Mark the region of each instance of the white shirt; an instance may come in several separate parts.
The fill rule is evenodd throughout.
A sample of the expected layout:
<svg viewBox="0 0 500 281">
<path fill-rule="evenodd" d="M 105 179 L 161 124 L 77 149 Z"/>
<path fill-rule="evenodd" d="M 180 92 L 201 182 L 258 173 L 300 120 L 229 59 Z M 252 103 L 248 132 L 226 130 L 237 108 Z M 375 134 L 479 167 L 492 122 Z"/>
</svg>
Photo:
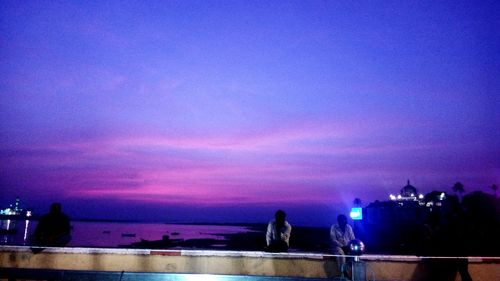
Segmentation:
<svg viewBox="0 0 500 281">
<path fill-rule="evenodd" d="M 285 220 L 284 226 L 280 229 L 280 233 L 276 233 L 276 229 L 275 225 L 276 223 L 274 220 L 269 222 L 267 229 L 266 238 L 267 246 L 269 246 L 270 245 L 272 241 L 276 241 L 280 240 L 285 241 L 288 246 L 291 232 L 291 225 L 286 221 Z"/>
<path fill-rule="evenodd" d="M 350 225 L 346 225 L 345 230 L 346 231 L 342 231 L 339 225 L 337 224 L 336 224 L 331 227 L 330 234 L 330 236 L 334 245 L 334 246 L 341 247 L 347 246 L 349 242 L 355 238 L 353 231 Z"/>
</svg>

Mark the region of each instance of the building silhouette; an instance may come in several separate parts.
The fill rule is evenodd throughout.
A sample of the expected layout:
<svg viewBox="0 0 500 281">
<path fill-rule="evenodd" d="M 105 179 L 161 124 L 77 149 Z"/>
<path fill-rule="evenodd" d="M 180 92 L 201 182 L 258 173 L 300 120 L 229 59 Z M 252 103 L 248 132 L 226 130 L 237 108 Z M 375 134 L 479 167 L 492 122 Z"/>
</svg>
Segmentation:
<svg viewBox="0 0 500 281">
<path fill-rule="evenodd" d="M 363 220 L 354 224 L 356 235 L 366 242 L 368 248 L 373 252 L 402 253 L 413 253 L 416 251 L 419 232 L 421 227 L 427 219 L 430 212 L 441 207 L 448 196 L 445 192 L 438 191 L 434 191 L 426 195 L 421 194 L 416 187 L 410 184 L 409 179 L 406 184 L 401 188 L 398 194 L 389 194 L 389 199 L 384 201 L 376 201 L 371 203 L 363 209 Z"/>
</svg>

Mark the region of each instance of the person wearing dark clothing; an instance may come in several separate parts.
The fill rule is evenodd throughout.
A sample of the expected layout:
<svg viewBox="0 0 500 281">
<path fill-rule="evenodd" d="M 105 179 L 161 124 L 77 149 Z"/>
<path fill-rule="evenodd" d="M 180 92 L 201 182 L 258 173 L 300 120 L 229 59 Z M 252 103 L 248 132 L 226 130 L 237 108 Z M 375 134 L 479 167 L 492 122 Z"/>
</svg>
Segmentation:
<svg viewBox="0 0 500 281">
<path fill-rule="evenodd" d="M 275 220 L 269 222 L 266 234 L 266 240 L 269 251 L 274 252 L 287 252 L 289 247 L 289 242 L 291 231 L 291 226 L 286 220 L 286 214 L 283 210 L 278 210 L 275 214 Z"/>
<path fill-rule="evenodd" d="M 64 246 L 69 243 L 71 238 L 70 233 L 71 230 L 69 217 L 62 212 L 61 203 L 53 203 L 50 208 L 49 213 L 42 216 L 39 221 L 34 233 L 35 245 L 39 246 L 60 247 Z"/>
<path fill-rule="evenodd" d="M 444 239 L 443 240 L 444 252 L 445 256 L 456 257 L 460 258 L 451 258 L 446 261 L 450 271 L 453 275 L 457 272 L 459 273 L 462 281 L 472 281 L 471 275 L 468 271 L 468 250 L 466 228 L 463 210 L 458 200 L 450 200 L 448 209 L 445 213 L 446 219 L 446 223 L 443 230 Z"/>
<path fill-rule="evenodd" d="M 426 270 L 421 276 L 416 275 L 411 280 L 440 281 L 449 281 L 454 280 L 457 272 L 460 274 L 462 281 L 472 281 L 471 275 L 468 271 L 467 246 L 465 234 L 463 214 L 458 201 L 448 200 L 441 210 L 434 210 L 429 214 L 428 221 L 423 227 L 422 236 L 422 252 L 418 253 L 426 258 L 421 262 L 421 268 Z"/>
</svg>

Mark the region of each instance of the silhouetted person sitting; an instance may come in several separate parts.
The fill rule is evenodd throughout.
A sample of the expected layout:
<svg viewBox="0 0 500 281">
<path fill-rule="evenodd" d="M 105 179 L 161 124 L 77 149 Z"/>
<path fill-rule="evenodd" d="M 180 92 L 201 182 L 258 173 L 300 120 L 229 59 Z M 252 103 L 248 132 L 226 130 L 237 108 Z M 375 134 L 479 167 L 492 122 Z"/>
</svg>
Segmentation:
<svg viewBox="0 0 500 281">
<path fill-rule="evenodd" d="M 349 242 L 355 238 L 353 231 L 350 225 L 347 224 L 347 218 L 344 214 L 337 215 L 337 223 L 332 226 L 330 231 L 330 235 L 332 242 L 332 254 L 338 255 L 337 260 L 338 265 L 341 272 L 344 270 L 345 258 L 343 255 L 349 254 Z"/>
<path fill-rule="evenodd" d="M 34 233 L 35 245 L 38 246 L 44 246 L 59 247 L 64 246 L 69 242 L 71 238 L 70 233 L 70 221 L 68 217 L 62 211 L 60 203 L 53 203 L 50 208 L 49 213 L 42 216 L 39 221 Z"/>
<path fill-rule="evenodd" d="M 270 221 L 267 228 L 266 239 L 268 251 L 273 252 L 287 252 L 289 247 L 289 242 L 291 231 L 291 226 L 286 220 L 286 213 L 282 210 L 278 210 L 275 214 L 275 220 Z"/>
</svg>

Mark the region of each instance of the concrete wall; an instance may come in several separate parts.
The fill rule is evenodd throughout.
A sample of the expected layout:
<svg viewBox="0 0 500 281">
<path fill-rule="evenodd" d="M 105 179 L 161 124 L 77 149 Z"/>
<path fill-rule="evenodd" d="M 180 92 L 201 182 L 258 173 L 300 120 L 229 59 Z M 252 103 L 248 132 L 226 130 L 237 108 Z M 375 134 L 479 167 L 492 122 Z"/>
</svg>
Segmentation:
<svg viewBox="0 0 500 281">
<path fill-rule="evenodd" d="M 143 272 L 220 274 L 307 277 L 325 278 L 338 275 L 336 258 L 330 255 L 297 253 L 280 253 L 221 251 L 158 250 L 114 249 L 82 248 L 48 248 L 34 255 L 28 247 L 16 246 L 2 246 L 0 250 L 0 267 L 11 268 L 108 271 Z M 420 258 L 412 256 L 384 256 L 364 255 L 361 260 L 366 263 L 368 277 L 377 280 L 427 280 L 425 265 Z M 469 269 L 474 281 L 489 281 L 500 280 L 500 258 L 471 258 L 469 264 Z"/>
</svg>

